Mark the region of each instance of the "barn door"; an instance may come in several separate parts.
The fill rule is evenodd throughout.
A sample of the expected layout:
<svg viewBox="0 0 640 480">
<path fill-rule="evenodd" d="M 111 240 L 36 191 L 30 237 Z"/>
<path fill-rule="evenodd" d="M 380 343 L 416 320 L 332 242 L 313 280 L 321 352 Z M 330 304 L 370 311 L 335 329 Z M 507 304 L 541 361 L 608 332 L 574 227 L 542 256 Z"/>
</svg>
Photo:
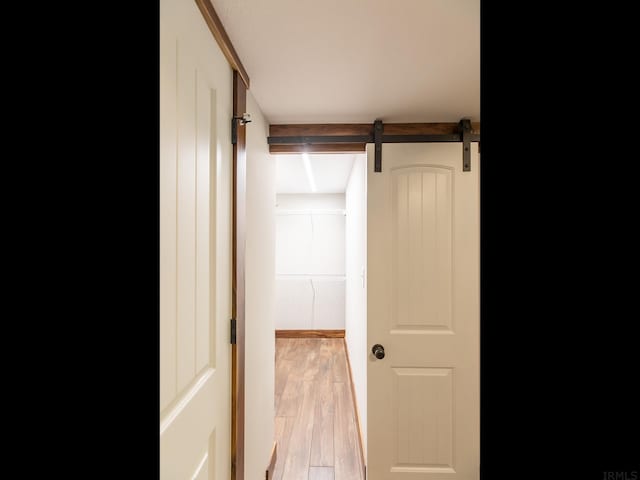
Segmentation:
<svg viewBox="0 0 640 480">
<path fill-rule="evenodd" d="M 472 143 L 471 172 L 462 172 L 462 143 L 407 143 L 382 145 L 382 173 L 373 172 L 374 145 L 368 145 L 368 389 L 368 456 L 367 477 L 371 480 L 477 480 L 479 476 L 479 159 L 476 143 Z M 377 347 L 378 359 L 371 350 L 377 343 Z"/>
</svg>

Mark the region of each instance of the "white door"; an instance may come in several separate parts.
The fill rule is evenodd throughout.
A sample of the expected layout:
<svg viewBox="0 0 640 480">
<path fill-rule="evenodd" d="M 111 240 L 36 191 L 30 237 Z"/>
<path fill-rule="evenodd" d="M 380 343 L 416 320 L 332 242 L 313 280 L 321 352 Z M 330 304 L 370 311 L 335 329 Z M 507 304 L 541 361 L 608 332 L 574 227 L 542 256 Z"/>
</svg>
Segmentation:
<svg viewBox="0 0 640 480">
<path fill-rule="evenodd" d="M 478 480 L 479 474 L 479 161 L 477 143 L 471 144 L 471 172 L 462 172 L 462 143 L 412 143 L 408 144 L 382 144 L 382 173 L 373 172 L 374 145 L 368 145 L 368 378 L 368 455 L 367 476 L 369 480 Z M 376 359 L 370 350 L 374 344 L 381 344 L 386 352 L 383 359 Z"/>
<path fill-rule="evenodd" d="M 230 313 L 230 224 L 231 148 L 228 121 L 231 117 L 232 71 L 216 44 L 193 0 L 161 0 L 160 9 L 160 407 L 160 478 L 164 480 L 230 479 L 230 349 L 228 333 Z"/>
</svg>

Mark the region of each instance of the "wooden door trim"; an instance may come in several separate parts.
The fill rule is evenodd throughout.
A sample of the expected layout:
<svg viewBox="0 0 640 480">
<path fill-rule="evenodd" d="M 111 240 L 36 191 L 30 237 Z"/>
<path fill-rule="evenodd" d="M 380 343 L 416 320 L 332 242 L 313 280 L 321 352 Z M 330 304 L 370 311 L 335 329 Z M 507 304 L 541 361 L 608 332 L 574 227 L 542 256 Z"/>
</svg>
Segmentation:
<svg viewBox="0 0 640 480">
<path fill-rule="evenodd" d="M 227 33 L 210 0 L 194 0 L 203 15 L 204 19 L 213 35 L 221 50 L 227 59 L 234 71 L 238 71 L 247 89 L 250 88 L 250 80 L 248 74 L 243 65 Z M 241 115 L 246 112 L 240 112 Z"/>
<path fill-rule="evenodd" d="M 244 450 L 245 400 L 244 396 L 245 386 L 245 234 L 246 210 L 246 126 L 238 122 L 237 129 L 237 141 L 233 146 L 233 191 L 232 214 L 233 219 L 232 236 L 232 317 L 236 322 L 236 343 L 232 345 L 232 397 L 231 414 L 232 418 L 231 447 L 231 480 L 244 480 Z M 246 87 L 238 70 L 233 71 L 233 116 L 241 116 L 246 110 Z"/>
</svg>

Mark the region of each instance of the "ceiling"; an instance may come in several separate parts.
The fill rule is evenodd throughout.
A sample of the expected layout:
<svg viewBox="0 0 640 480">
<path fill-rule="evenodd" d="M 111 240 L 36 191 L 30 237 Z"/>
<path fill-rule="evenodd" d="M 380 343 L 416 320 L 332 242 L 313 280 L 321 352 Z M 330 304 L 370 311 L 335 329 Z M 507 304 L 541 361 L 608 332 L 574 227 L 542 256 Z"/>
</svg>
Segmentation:
<svg viewBox="0 0 640 480">
<path fill-rule="evenodd" d="M 386 122 L 458 122 L 462 117 L 480 122 L 480 0 L 211 0 L 250 78 L 250 90 L 270 123 L 372 123 L 376 118 Z"/>
<path fill-rule="evenodd" d="M 304 163 L 305 163 L 303 155 L 294 154 L 274 155 L 276 159 L 276 193 L 344 193 L 347 185 L 355 157 L 362 154 L 308 154 L 309 164 L 313 181 L 316 187 L 316 192 L 312 190 Z"/>
</svg>

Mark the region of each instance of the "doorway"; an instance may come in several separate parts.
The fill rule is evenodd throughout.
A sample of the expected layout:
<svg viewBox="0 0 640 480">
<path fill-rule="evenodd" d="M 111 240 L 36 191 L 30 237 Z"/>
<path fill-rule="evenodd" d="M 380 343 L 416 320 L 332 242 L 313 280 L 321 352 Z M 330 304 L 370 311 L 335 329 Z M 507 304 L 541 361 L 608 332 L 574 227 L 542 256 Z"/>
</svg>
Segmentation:
<svg viewBox="0 0 640 480">
<path fill-rule="evenodd" d="M 276 287 L 275 424 L 275 434 L 278 452 L 273 478 L 346 479 L 365 479 L 366 449 L 366 331 L 366 154 L 296 154 L 276 156 Z"/>
</svg>

